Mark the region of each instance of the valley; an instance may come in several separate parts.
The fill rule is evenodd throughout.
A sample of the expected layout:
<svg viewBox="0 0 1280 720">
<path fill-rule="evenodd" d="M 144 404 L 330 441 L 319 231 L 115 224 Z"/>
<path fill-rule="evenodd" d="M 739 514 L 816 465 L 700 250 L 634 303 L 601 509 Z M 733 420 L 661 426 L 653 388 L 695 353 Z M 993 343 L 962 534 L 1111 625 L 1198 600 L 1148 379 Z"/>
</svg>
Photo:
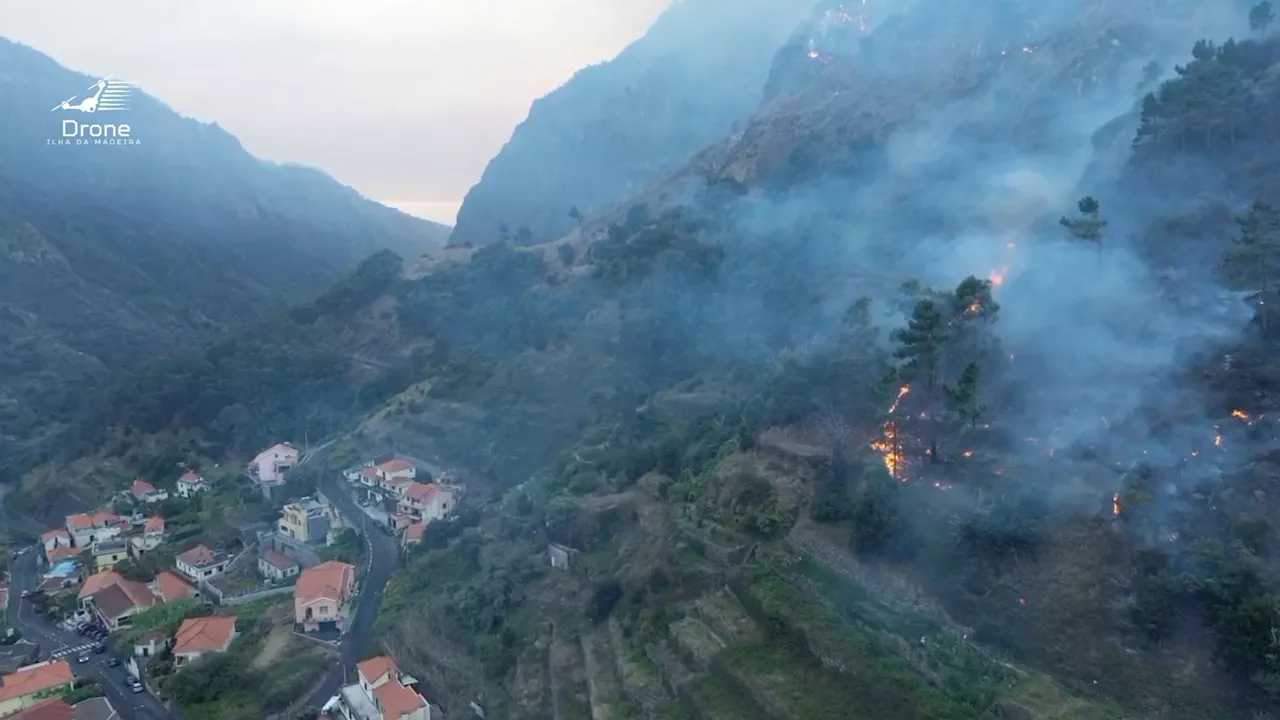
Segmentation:
<svg viewBox="0 0 1280 720">
<path fill-rule="evenodd" d="M 357 568 L 363 587 L 332 666 L 311 686 L 270 702 L 307 718 L 349 716 L 377 699 L 348 693 L 353 667 L 418 694 L 444 717 L 525 720 L 791 720 L 912 718 L 944 720 L 1259 720 L 1280 714 L 1280 538 L 1274 531 L 1280 372 L 1274 307 L 1280 279 L 1280 169 L 1272 120 L 1280 113 L 1280 49 L 1269 4 L 1164 0 L 1145 4 L 821 0 L 803 11 L 764 0 L 730 8 L 718 0 L 684 0 L 612 63 L 587 69 L 538 103 L 468 198 L 448 246 L 403 253 L 386 243 L 336 279 L 264 302 L 277 310 L 187 331 L 192 341 L 81 396 L 69 396 L 39 455 L 23 459 L 8 511 L 53 522 L 109 501 L 141 476 L 179 483 L 191 467 L 217 478 L 198 507 L 173 508 L 185 538 L 225 549 L 253 522 L 275 525 L 322 493 L 353 530 L 315 552 Z M 284 440 L 303 450 L 268 501 L 242 471 Z M 178 680 L 186 704 L 232 715 L 245 692 Z M 16 257 L 57 257 L 31 221 L 1 235 Z M 107 377 L 69 352 L 58 377 Z M 711 75 L 728 62 L 739 72 L 713 93 Z M 611 137 L 616 155 L 584 156 Z M 184 673 L 208 678 L 224 659 Z M 618 100 L 626 88 L 649 101 Z M 723 103 L 721 115 L 692 101 Z"/>
</svg>

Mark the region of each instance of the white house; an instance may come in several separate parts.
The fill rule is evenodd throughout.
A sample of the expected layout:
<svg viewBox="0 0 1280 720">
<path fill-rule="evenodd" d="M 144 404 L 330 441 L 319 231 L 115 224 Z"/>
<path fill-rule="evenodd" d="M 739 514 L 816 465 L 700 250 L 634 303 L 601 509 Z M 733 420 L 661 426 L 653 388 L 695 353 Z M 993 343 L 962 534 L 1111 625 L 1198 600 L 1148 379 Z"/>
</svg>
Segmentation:
<svg viewBox="0 0 1280 720">
<path fill-rule="evenodd" d="M 357 663 L 357 683 L 342 688 L 334 705 L 347 720 L 432 720 L 431 706 L 413 687 L 418 680 L 402 673 L 394 660 L 388 656 L 379 656 Z"/>
<path fill-rule="evenodd" d="M 74 547 L 81 548 L 87 547 L 96 542 L 112 538 L 131 528 L 130 522 L 122 518 L 109 507 L 105 507 L 92 513 L 79 513 L 65 517 L 66 527 L 71 537 Z"/>
<path fill-rule="evenodd" d="M 237 636 L 235 616 L 210 616 L 185 619 L 175 634 L 172 652 L 175 666 L 185 666 L 207 654 L 225 652 Z"/>
<path fill-rule="evenodd" d="M 135 559 L 163 543 L 165 535 L 165 522 L 163 517 L 155 516 L 146 520 L 143 533 L 130 538 L 130 553 Z"/>
<path fill-rule="evenodd" d="M 374 466 L 374 468 L 380 481 L 385 482 L 393 478 L 400 478 L 408 480 L 413 480 L 416 476 L 416 467 L 411 463 L 406 460 L 396 458 Z"/>
<path fill-rule="evenodd" d="M 135 501 L 149 504 L 163 501 L 169 498 L 167 491 L 157 489 L 155 486 L 143 479 L 139 478 L 131 484 L 130 493 Z"/>
<path fill-rule="evenodd" d="M 175 559 L 175 563 L 177 570 L 191 579 L 197 581 L 205 580 L 222 573 L 230 562 L 230 558 L 221 553 L 216 553 L 206 545 L 200 544 L 178 555 Z"/>
<path fill-rule="evenodd" d="M 261 484 L 269 486 L 280 485 L 284 483 L 284 471 L 297 465 L 300 457 L 300 452 L 289 443 L 279 443 L 259 453 L 250 463 L 250 471 L 258 480 Z"/>
<path fill-rule="evenodd" d="M 65 528 L 55 528 L 42 534 L 42 540 L 47 557 L 48 552 L 60 547 L 69 547 L 73 546 L 71 534 Z"/>
<path fill-rule="evenodd" d="M 399 499 L 397 508 L 419 521 L 444 519 L 456 508 L 456 496 L 452 489 L 432 483 L 428 484 L 413 482 L 406 487 Z"/>
<path fill-rule="evenodd" d="M 266 550 L 258 558 L 258 569 L 264 578 L 278 582 L 300 574 L 300 565 L 295 561 L 277 550 Z"/>
<path fill-rule="evenodd" d="M 189 470 L 181 476 L 177 482 L 177 494 L 184 498 L 189 498 L 208 489 L 206 481 L 198 474 Z"/>
</svg>

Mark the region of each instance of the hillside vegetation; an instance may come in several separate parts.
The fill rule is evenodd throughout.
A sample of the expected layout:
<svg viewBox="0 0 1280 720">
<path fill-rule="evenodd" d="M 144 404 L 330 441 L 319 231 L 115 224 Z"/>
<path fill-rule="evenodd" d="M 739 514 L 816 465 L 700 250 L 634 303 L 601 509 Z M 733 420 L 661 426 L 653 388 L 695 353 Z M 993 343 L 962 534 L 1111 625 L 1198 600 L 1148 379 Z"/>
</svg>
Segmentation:
<svg viewBox="0 0 1280 720">
<path fill-rule="evenodd" d="M 1251 40 L 1195 40 L 1244 27 L 1249 12 L 1232 2 L 1023 6 L 919 0 L 876 15 L 824 1 L 777 52 L 763 103 L 743 127 L 634 199 L 584 222 L 581 232 L 547 244 L 456 247 L 413 262 L 380 256 L 328 296 L 202 355 L 148 369 L 77 426 L 79 463 L 178 438 L 200 453 L 234 455 L 301 430 L 387 444 L 466 469 L 471 491 L 457 520 L 432 524 L 382 598 L 377 630 L 382 643 L 449 709 L 480 701 L 495 718 L 563 718 L 1267 718 L 1278 712 L 1275 628 L 1280 626 L 1274 504 L 1277 321 L 1272 317 L 1280 243 L 1268 120 L 1280 101 L 1273 79 L 1280 42 L 1263 37 L 1265 12 Z M 573 550 L 569 571 L 549 567 L 548 543 Z"/>
<path fill-rule="evenodd" d="M 6 140 L 0 144 L 0 478 L 50 445 L 57 431 L 82 404 L 84 391 L 145 361 L 195 348 L 222 332 L 313 297 L 382 247 L 413 257 L 441 244 L 447 229 L 380 206 L 314 169 L 265 163 L 251 156 L 223 129 L 183 117 L 140 91 L 117 120 L 130 122 L 141 144 L 121 147 L 52 146 L 46 140 L 59 134 L 59 117 L 48 108 L 96 80 L 66 69 L 34 50 L 0 38 L 0 131 Z"/>
</svg>

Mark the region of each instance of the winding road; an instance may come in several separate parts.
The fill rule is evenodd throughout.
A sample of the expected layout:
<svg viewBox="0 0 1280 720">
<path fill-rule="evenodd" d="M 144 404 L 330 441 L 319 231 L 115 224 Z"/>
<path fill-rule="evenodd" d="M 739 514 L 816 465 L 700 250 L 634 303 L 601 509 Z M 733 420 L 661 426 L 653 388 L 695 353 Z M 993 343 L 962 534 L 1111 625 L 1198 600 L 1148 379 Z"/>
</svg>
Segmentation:
<svg viewBox="0 0 1280 720">
<path fill-rule="evenodd" d="M 324 680 L 312 694 L 307 704 L 319 708 L 339 692 L 342 686 L 356 682 L 356 664 L 379 651 L 372 631 L 384 589 L 401 560 L 395 538 L 386 535 L 371 523 L 368 516 L 354 500 L 346 483 L 337 472 L 324 474 L 319 484 L 320 489 L 349 522 L 360 523 L 360 532 L 365 545 L 366 563 L 355 610 L 347 629 L 340 641 L 339 663 L 330 669 Z M 311 461 L 323 447 L 310 451 L 306 459 Z"/>
<path fill-rule="evenodd" d="M 37 562 L 38 545 L 18 555 L 14 555 L 10 562 L 10 589 L 6 617 L 9 625 L 18 629 L 25 638 L 40 645 L 42 659 L 55 655 L 65 656 L 77 677 L 93 677 L 98 680 L 106 695 L 122 720 L 182 720 L 177 713 L 167 708 L 148 692 L 133 693 L 124 682 L 128 672 L 122 665 L 113 668 L 108 665 L 110 654 L 95 654 L 90 651 L 78 652 L 73 650 L 89 643 L 87 638 L 59 627 L 37 612 L 31 602 L 21 597 L 22 591 L 34 589 L 40 583 L 40 574 Z M 0 509 L 0 525 L 37 533 L 41 531 L 39 524 Z M 77 662 L 77 656 L 87 654 L 89 662 L 82 664 Z"/>
<path fill-rule="evenodd" d="M 339 643 L 339 661 L 328 670 L 323 680 L 307 699 L 306 704 L 320 708 L 345 685 L 356 681 L 356 664 L 379 651 L 372 631 L 384 589 L 401 561 L 396 539 L 377 528 L 353 498 L 349 488 L 338 472 L 325 473 L 319 484 L 321 490 L 350 522 L 358 523 L 365 548 L 365 565 L 353 616 Z M 42 657 L 85 645 L 86 638 L 55 625 L 36 613 L 30 601 L 21 598 L 21 591 L 35 588 L 40 582 L 37 545 L 21 555 L 15 555 L 10 562 L 11 582 L 7 616 L 11 625 L 42 648 Z M 149 693 L 133 694 L 124 683 L 126 672 L 123 667 L 110 668 L 107 663 L 110 655 L 89 653 L 89 663 L 80 664 L 75 661 L 78 653 L 72 652 L 68 658 L 78 675 L 96 675 L 122 720 L 182 720 L 176 711 L 168 709 Z M 12 512 L 0 502 L 0 526 L 38 535 L 46 529 L 40 523 Z M 303 463 L 323 457 L 332 440 L 309 450 L 302 459 Z"/>
</svg>

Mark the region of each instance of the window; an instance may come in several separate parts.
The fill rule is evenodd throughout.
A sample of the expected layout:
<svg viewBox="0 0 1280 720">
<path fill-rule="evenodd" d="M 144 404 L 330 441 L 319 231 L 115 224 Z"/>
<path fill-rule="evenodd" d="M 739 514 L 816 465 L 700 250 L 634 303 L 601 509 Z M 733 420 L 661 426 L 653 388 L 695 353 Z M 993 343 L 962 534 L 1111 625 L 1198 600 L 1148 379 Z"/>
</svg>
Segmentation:
<svg viewBox="0 0 1280 720">
<path fill-rule="evenodd" d="M 318 609 L 319 615 L 328 615 L 328 605 L 321 605 Z"/>
</svg>

